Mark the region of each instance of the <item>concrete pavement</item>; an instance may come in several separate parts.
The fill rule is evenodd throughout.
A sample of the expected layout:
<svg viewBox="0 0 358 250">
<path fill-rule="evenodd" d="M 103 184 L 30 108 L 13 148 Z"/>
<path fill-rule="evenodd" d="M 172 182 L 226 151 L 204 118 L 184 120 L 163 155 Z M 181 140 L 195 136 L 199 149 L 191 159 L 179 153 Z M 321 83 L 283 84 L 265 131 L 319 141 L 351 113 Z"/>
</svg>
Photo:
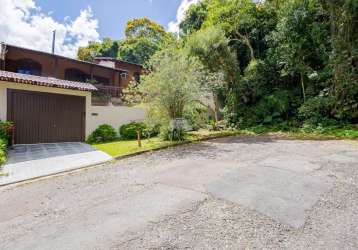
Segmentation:
<svg viewBox="0 0 358 250">
<path fill-rule="evenodd" d="M 75 142 L 73 143 L 52 143 L 44 144 L 22 145 L 17 145 L 9 151 L 8 160 L 1 171 L 8 175 L 0 176 L 0 186 L 14 183 L 31 179 L 50 175 L 99 164 L 112 160 L 112 157 L 101 151 L 95 149 L 89 145 L 84 143 Z"/>
<path fill-rule="evenodd" d="M 183 146 L 138 156 L 109 165 L 32 183 L 28 185 L 0 189 L 0 200 L 4 206 L 0 206 L 0 249 L 224 249 L 245 249 L 249 248 L 286 249 L 356 249 L 358 239 L 358 143 L 348 141 L 305 141 L 283 140 L 267 137 L 249 138 L 223 138 L 197 144 Z"/>
</svg>

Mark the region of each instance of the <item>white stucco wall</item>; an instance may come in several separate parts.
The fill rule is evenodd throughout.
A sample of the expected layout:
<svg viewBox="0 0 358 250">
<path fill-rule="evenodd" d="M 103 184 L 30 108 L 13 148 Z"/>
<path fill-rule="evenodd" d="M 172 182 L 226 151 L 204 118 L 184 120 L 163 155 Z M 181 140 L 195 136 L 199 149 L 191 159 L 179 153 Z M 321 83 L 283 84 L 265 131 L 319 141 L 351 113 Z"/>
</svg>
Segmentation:
<svg viewBox="0 0 358 250">
<path fill-rule="evenodd" d="M 140 108 L 129 107 L 121 106 L 91 106 L 89 112 L 89 120 L 87 128 L 91 132 L 96 129 L 99 125 L 108 124 L 113 126 L 117 131 L 121 125 L 126 124 L 132 121 L 142 121 L 145 119 L 146 113 L 144 109 Z"/>
<path fill-rule="evenodd" d="M 140 108 L 136 108 L 120 106 L 91 106 L 91 93 L 89 92 L 76 90 L 56 88 L 39 86 L 26 84 L 14 83 L 10 82 L 0 81 L 0 120 L 6 120 L 7 116 L 7 89 L 15 89 L 32 91 L 45 92 L 57 94 L 72 95 L 78 96 L 82 96 L 86 97 L 86 137 L 101 124 L 108 124 L 112 126 L 117 130 L 120 125 L 128 123 L 132 121 L 141 121 L 145 119 L 145 110 Z"/>
</svg>

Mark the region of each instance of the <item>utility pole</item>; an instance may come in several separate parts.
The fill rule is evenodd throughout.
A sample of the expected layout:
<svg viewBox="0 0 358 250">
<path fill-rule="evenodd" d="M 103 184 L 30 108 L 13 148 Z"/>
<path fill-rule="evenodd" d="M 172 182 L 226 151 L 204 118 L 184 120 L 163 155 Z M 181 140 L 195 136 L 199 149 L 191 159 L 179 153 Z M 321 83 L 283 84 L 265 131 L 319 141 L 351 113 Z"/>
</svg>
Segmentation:
<svg viewBox="0 0 358 250">
<path fill-rule="evenodd" d="M 52 54 L 55 54 L 55 46 L 56 34 L 56 30 L 53 30 L 53 34 L 52 49 Z"/>
<path fill-rule="evenodd" d="M 0 45 L 0 70 L 5 70 L 5 63 L 7 50 L 6 45 L 4 42 L 1 42 Z"/>
</svg>

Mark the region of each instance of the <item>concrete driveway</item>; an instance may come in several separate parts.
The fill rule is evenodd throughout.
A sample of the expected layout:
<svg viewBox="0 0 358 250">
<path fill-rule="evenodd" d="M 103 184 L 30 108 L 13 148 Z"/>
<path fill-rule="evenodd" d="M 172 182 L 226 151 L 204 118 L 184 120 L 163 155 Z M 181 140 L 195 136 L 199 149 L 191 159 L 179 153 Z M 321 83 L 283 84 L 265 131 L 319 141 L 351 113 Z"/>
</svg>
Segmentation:
<svg viewBox="0 0 358 250">
<path fill-rule="evenodd" d="M 218 139 L 198 144 L 184 146 L 122 160 L 110 165 L 32 183 L 28 185 L 0 189 L 0 221 L 0 249 L 229 249 L 357 249 L 358 233 L 358 143 L 349 141 L 311 141 L 285 140 L 268 137 Z"/>
<path fill-rule="evenodd" d="M 7 162 L 3 168 L 3 172 L 7 174 L 7 176 L 0 176 L 0 186 L 40 177 L 63 172 L 84 167 L 98 164 L 110 161 L 112 158 L 107 154 L 91 147 L 91 146 L 84 143 L 75 142 L 73 143 L 52 143 L 44 144 L 22 145 L 17 145 L 9 151 Z"/>
</svg>

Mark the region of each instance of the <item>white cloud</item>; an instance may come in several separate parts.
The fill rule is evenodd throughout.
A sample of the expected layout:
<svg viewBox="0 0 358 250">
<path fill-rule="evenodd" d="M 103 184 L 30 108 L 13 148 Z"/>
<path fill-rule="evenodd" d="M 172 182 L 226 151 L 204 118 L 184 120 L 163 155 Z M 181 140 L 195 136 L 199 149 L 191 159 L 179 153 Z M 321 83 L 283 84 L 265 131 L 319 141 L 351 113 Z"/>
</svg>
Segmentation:
<svg viewBox="0 0 358 250">
<path fill-rule="evenodd" d="M 85 46 L 90 41 L 99 41 L 98 25 L 98 21 L 94 18 L 90 7 L 81 11 L 79 16 L 73 20 L 67 17 L 61 22 L 57 22 L 48 14 L 42 12 L 40 7 L 36 6 L 34 0 L 0 0 L 0 40 L 10 44 L 21 46 L 32 49 L 50 52 L 52 44 L 52 31 L 56 29 L 56 54 L 60 54 L 66 56 L 75 57 L 79 46 Z"/>
<path fill-rule="evenodd" d="M 177 11 L 176 19 L 175 21 L 171 21 L 168 25 L 168 31 L 175 33 L 179 33 L 179 24 L 183 21 L 185 17 L 185 13 L 188 9 L 190 6 L 190 5 L 198 3 L 201 0 L 182 0 L 180 5 Z"/>
</svg>

